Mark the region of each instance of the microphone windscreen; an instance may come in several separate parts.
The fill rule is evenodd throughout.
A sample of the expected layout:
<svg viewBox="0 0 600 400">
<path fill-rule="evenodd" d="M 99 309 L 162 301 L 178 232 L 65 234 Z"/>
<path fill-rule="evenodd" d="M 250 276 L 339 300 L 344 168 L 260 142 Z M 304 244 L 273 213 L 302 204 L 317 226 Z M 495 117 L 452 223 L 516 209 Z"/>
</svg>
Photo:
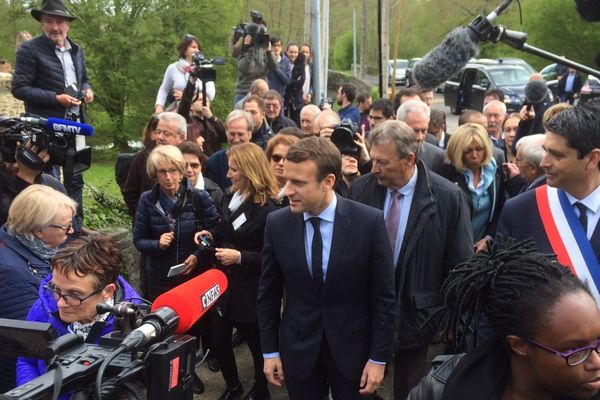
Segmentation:
<svg viewBox="0 0 600 400">
<path fill-rule="evenodd" d="M 211 269 L 196 277 L 160 295 L 153 303 L 151 309 L 152 311 L 165 306 L 173 309 L 179 317 L 178 325 L 174 334 L 182 334 L 189 330 L 216 301 L 227 290 L 227 279 L 224 273 L 217 269 Z"/>
<path fill-rule="evenodd" d="M 579 14 L 584 20 L 592 22 L 593 21 L 600 21 L 600 1 L 596 0 L 575 0 L 577 10 Z"/>
<path fill-rule="evenodd" d="M 73 134 L 88 136 L 93 136 L 94 130 L 92 126 L 87 124 L 69 120 L 57 118 L 48 118 L 45 126 L 49 131 Z"/>
<path fill-rule="evenodd" d="M 460 27 L 450 32 L 446 37 L 443 42 L 423 57 L 413 68 L 413 75 L 419 86 L 425 89 L 434 89 L 458 72 L 468 63 L 471 58 L 478 54 L 478 47 L 471 37 L 468 32 L 468 28 Z"/>
<path fill-rule="evenodd" d="M 527 100 L 529 104 L 537 104 L 542 102 L 546 97 L 548 92 L 548 88 L 547 83 L 543 80 L 533 80 L 528 82 L 524 89 L 524 93 Z"/>
</svg>

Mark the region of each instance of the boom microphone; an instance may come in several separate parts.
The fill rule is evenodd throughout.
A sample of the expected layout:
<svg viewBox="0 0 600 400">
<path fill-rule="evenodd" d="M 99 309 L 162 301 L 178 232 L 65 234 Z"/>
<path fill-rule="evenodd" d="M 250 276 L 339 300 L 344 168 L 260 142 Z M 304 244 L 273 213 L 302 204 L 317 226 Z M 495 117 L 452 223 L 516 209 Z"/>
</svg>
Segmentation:
<svg viewBox="0 0 600 400">
<path fill-rule="evenodd" d="M 69 120 L 57 118 L 45 118 L 29 116 L 22 116 L 19 120 L 37 125 L 55 133 L 61 133 L 74 134 L 88 136 L 93 136 L 94 128 L 90 125 Z"/>
<path fill-rule="evenodd" d="M 510 4 L 513 0 L 505 0 L 492 12 L 487 16 L 480 15 L 473 20 L 467 28 L 462 27 L 456 28 L 448 34 L 442 43 L 427 54 L 413 67 L 413 75 L 418 84 L 425 89 L 434 89 L 443 83 L 463 68 L 479 51 L 477 44 L 491 39 L 494 32 L 494 27 L 492 23 Z"/>
<path fill-rule="evenodd" d="M 533 80 L 528 82 L 524 89 L 524 93 L 528 103 L 531 104 L 536 104 L 540 103 L 544 100 L 548 93 L 548 88 L 547 83 L 543 80 Z"/>
<path fill-rule="evenodd" d="M 587 21 L 600 21 L 600 2 L 597 0 L 575 0 L 576 6 L 577 11 L 582 18 Z"/>
<path fill-rule="evenodd" d="M 160 295 L 152 304 L 152 312 L 145 317 L 141 326 L 132 331 L 123 341 L 119 347 L 129 350 L 137 349 L 149 343 L 164 339 L 173 333 L 181 334 L 190 329 L 227 289 L 227 279 L 224 273 L 216 269 L 212 269 Z"/>
<path fill-rule="evenodd" d="M 450 32 L 441 44 L 432 50 L 427 54 L 413 67 L 413 75 L 419 86 L 425 89 L 434 89 L 463 68 L 479 51 L 476 42 L 470 37 L 469 28 L 459 27 Z"/>
</svg>

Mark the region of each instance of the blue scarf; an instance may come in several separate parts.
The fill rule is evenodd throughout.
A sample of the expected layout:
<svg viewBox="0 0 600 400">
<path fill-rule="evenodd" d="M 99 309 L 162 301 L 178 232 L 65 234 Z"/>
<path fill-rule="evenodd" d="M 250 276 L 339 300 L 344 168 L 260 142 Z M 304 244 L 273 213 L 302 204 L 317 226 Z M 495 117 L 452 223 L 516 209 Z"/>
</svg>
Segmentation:
<svg viewBox="0 0 600 400">
<path fill-rule="evenodd" d="M 44 242 L 37 238 L 30 239 L 18 234 L 13 235 L 19 242 L 40 259 L 48 263 L 50 263 L 53 257 L 55 256 L 59 249 L 59 246 L 51 248 L 47 247 Z"/>
</svg>

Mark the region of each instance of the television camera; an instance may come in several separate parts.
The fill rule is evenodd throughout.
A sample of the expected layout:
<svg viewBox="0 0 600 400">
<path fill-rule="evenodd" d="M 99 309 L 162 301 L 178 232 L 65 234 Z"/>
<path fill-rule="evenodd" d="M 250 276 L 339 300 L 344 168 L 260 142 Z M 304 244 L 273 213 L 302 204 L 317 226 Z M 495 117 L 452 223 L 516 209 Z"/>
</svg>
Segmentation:
<svg viewBox="0 0 600 400">
<path fill-rule="evenodd" d="M 70 393 L 74 399 L 147 399 L 152 400 L 193 399 L 193 378 L 196 365 L 196 338 L 183 334 L 210 308 L 227 289 L 227 279 L 221 271 L 213 269 L 159 296 L 151 306 L 136 304 L 128 301 L 111 306 L 102 303 L 97 306 L 99 313 L 111 312 L 115 317 L 115 328 L 113 332 L 101 338 L 98 344 L 84 343 L 81 336 L 72 333 L 58 337 L 51 324 L 45 323 L 0 319 L 0 355 L 10 357 L 26 357 L 43 359 L 48 366 L 46 373 L 1 395 L 0 400 L 17 399 L 56 399 L 59 394 Z"/>
<path fill-rule="evenodd" d="M 253 38 L 253 44 L 255 44 L 259 47 L 268 47 L 270 36 L 266 32 L 266 25 L 263 16 L 259 11 L 253 10 L 250 14 L 252 22 L 241 22 L 234 28 L 233 43 L 234 44 L 242 37 L 250 34 Z"/>
<path fill-rule="evenodd" d="M 10 162 L 19 162 L 34 170 L 40 170 L 44 169 L 44 163 L 38 155 L 30 149 L 29 145 L 36 146 L 41 150 L 46 149 L 50 157 L 50 164 L 62 166 L 66 173 L 78 174 L 88 169 L 91 164 L 91 147 L 86 146 L 78 150 L 76 143 L 76 135 L 92 136 L 94 130 L 92 126 L 70 120 L 57 118 L 44 118 L 31 114 L 22 114 L 17 118 L 0 118 L 0 155 L 3 161 Z"/>
</svg>

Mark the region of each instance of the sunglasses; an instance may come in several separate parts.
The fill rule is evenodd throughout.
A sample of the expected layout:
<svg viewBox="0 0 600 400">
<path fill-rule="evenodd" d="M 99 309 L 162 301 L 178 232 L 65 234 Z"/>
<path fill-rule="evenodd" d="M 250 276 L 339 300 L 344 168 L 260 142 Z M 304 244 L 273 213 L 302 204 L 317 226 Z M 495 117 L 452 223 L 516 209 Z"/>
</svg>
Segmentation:
<svg viewBox="0 0 600 400">
<path fill-rule="evenodd" d="M 271 160 L 276 163 L 278 163 L 283 160 L 285 160 L 285 157 L 280 155 L 275 154 L 271 156 Z"/>
<path fill-rule="evenodd" d="M 200 167 L 200 163 L 191 162 L 190 164 L 190 162 L 186 162 L 186 167 L 190 167 L 194 169 L 198 169 Z"/>
</svg>

